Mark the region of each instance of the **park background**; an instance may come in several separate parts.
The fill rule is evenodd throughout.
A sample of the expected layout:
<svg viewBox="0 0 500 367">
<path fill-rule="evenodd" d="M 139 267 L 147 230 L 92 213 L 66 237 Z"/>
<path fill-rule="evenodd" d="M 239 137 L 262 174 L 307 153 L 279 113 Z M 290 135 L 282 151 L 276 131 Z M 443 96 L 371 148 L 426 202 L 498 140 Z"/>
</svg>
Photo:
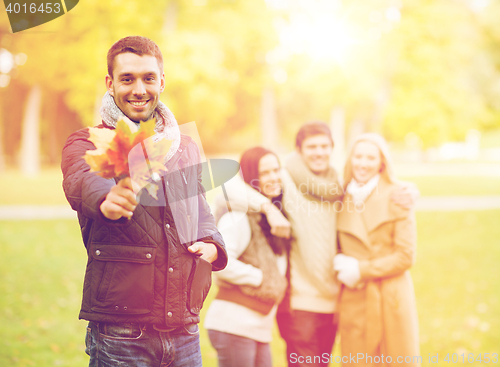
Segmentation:
<svg viewBox="0 0 500 367">
<path fill-rule="evenodd" d="M 77 320 L 86 258 L 77 221 L 63 195 L 59 167 L 62 147 L 70 132 L 99 123 L 98 107 L 105 91 L 106 51 L 120 37 L 137 34 L 153 38 L 162 49 L 165 61 L 166 89 L 162 97 L 181 124 L 195 120 L 206 157 L 236 157 L 245 149 L 260 143 L 284 156 L 294 148 L 294 135 L 303 122 L 320 119 L 331 125 L 336 145 L 332 163 L 340 170 L 351 138 L 364 131 L 379 131 L 390 143 L 398 177 L 416 183 L 422 195 L 417 205 L 418 241 L 417 263 L 412 270 L 419 312 L 421 351 L 425 367 L 429 356 L 439 354 L 439 365 L 460 364 L 483 366 L 485 353 L 500 353 L 500 41 L 500 2 L 495 0 L 250 0 L 188 0 L 112 1 L 82 0 L 71 12 L 46 24 L 12 35 L 4 6 L 0 6 L 0 325 L 0 366 L 86 366 L 88 359 L 84 352 L 85 322 Z M 201 339 L 204 366 L 216 366 L 216 354 L 202 328 Z M 285 366 L 284 345 L 276 331 L 272 347 L 275 366 Z M 211 290 L 204 311 L 214 294 Z"/>
</svg>

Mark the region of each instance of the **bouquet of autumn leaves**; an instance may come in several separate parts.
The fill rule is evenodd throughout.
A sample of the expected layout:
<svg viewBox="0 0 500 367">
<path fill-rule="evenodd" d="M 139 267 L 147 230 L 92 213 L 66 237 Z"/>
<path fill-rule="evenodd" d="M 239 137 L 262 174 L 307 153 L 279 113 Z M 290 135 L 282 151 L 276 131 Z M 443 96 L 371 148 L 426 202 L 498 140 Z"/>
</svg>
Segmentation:
<svg viewBox="0 0 500 367">
<path fill-rule="evenodd" d="M 87 151 L 83 158 L 90 167 L 90 171 L 104 178 L 121 178 L 130 177 L 136 194 L 144 187 L 151 196 L 157 199 L 158 186 L 150 181 L 158 181 L 166 170 L 164 159 L 172 144 L 171 140 L 162 139 L 153 143 L 155 123 L 154 119 L 141 123 L 139 128 L 127 118 L 118 121 L 115 129 L 99 128 L 89 128 L 89 140 L 95 145 L 96 149 Z"/>
</svg>

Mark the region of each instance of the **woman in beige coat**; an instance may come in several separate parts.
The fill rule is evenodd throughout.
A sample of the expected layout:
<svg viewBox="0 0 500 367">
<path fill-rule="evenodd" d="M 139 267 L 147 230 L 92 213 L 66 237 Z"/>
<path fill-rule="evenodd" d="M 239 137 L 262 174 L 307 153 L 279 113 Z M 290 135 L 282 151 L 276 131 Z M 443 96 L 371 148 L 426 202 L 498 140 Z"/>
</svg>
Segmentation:
<svg viewBox="0 0 500 367">
<path fill-rule="evenodd" d="M 369 133 L 361 135 L 356 139 L 346 164 L 344 177 L 346 194 L 338 218 L 338 238 L 341 250 L 334 260 L 334 267 L 338 272 L 337 276 L 343 287 L 340 298 L 340 327 L 342 358 L 343 365 L 370 366 L 388 366 L 395 363 L 410 366 L 420 366 L 421 360 L 418 341 L 418 327 L 416 306 L 412 280 L 409 271 L 415 260 L 416 236 L 416 226 L 413 212 L 395 204 L 390 199 L 390 194 L 399 187 L 394 177 L 385 140 L 378 134 Z"/>
</svg>

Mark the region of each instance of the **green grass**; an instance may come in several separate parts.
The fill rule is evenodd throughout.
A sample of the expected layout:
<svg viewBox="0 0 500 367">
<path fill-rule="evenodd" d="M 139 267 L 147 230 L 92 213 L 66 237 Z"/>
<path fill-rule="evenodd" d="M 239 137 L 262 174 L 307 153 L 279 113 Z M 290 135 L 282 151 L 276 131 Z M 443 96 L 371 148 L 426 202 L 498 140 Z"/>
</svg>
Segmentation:
<svg viewBox="0 0 500 367">
<path fill-rule="evenodd" d="M 42 171 L 38 177 L 30 178 L 23 177 L 19 171 L 15 170 L 8 170 L 0 174 L 0 205 L 68 205 L 62 189 L 62 175 L 59 167 L 53 167 Z M 445 196 L 464 195 L 500 195 L 500 177 L 467 177 L 469 176 L 451 177 L 421 176 L 423 177 L 402 177 L 401 179 L 413 182 L 418 186 L 422 196 L 430 196 L 441 195 Z M 207 193 L 207 199 L 212 200 L 217 190 L 212 190 Z"/>
<path fill-rule="evenodd" d="M 421 192 L 421 196 L 467 196 L 490 195 L 500 195 L 500 177 L 486 177 L 464 176 L 415 176 L 411 177 L 402 177 L 401 180 L 408 181 L 415 183 Z"/>
<path fill-rule="evenodd" d="M 498 128 L 497 130 L 487 131 L 488 132 L 483 132 L 481 136 L 481 148 L 495 148 L 499 147 L 500 135 L 500 131 Z"/>
<path fill-rule="evenodd" d="M 447 353 L 474 353 L 477 357 L 478 353 L 500 353 L 500 335 L 498 331 L 500 326 L 500 235 L 500 210 L 456 212 L 449 213 L 441 212 L 417 213 L 418 237 L 417 263 L 412 272 L 417 297 L 420 322 L 421 349 L 423 356 L 437 353 L 444 358 Z"/>
<path fill-rule="evenodd" d="M 86 255 L 76 220 L 55 220 L 51 221 L 0 221 L 0 334 L 0 366 L 34 366 L 38 367 L 59 366 L 75 367 L 88 365 L 88 358 L 84 352 L 85 321 L 77 320 L 79 310 Z M 500 337 L 500 266 L 500 210 L 485 211 L 441 213 L 423 212 L 417 214 L 419 235 L 417 263 L 412 272 L 418 305 L 422 355 L 427 366 L 427 355 L 439 353 L 440 362 L 447 353 L 499 353 Z M 205 330 L 201 327 L 201 342 L 204 366 L 217 366 L 216 353 L 211 347 Z M 284 344 L 275 331 L 275 336 L 272 346 L 275 367 L 285 367 Z M 211 291 L 203 315 L 215 292 Z M 469 365 L 483 365 L 478 362 Z"/>
<path fill-rule="evenodd" d="M 39 176 L 33 177 L 25 177 L 17 170 L 10 170 L 0 173 L 0 205 L 68 205 L 62 189 L 62 174 L 60 168 L 55 167 L 46 169 L 41 171 Z"/>
<path fill-rule="evenodd" d="M 59 221 L 0 221 L 0 295 L 0 323 L 0 366 L 84 366 L 86 362 L 83 341 L 86 323 L 77 319 L 80 301 L 86 253 L 83 247 L 77 221 L 69 220 Z"/>
</svg>

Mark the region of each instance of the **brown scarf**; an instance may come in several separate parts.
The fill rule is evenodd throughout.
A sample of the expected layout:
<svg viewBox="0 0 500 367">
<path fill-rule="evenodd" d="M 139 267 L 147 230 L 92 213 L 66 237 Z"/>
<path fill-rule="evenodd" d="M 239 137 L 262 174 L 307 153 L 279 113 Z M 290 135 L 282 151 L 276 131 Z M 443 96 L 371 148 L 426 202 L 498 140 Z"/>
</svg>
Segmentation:
<svg viewBox="0 0 500 367">
<path fill-rule="evenodd" d="M 219 291 L 216 297 L 218 299 L 230 301 L 247 307 L 263 314 L 268 314 L 274 305 L 280 303 L 284 296 L 286 291 L 288 282 L 286 276 L 280 274 L 277 264 L 277 255 L 268 243 L 260 225 L 261 217 L 260 213 L 249 213 L 248 218 L 252 235 L 251 240 L 248 246 L 238 259 L 243 262 L 251 265 L 262 270 L 263 276 L 262 283 L 259 287 L 255 287 L 248 285 L 236 285 L 222 279 L 218 279 Z"/>
<path fill-rule="evenodd" d="M 293 180 L 298 189 L 302 194 L 306 195 L 315 200 L 324 200 L 332 202 L 343 200 L 343 189 L 336 172 L 334 168 L 329 166 L 326 171 L 319 175 L 312 172 L 308 167 L 299 153 L 294 152 L 286 162 L 285 167 Z"/>
</svg>

